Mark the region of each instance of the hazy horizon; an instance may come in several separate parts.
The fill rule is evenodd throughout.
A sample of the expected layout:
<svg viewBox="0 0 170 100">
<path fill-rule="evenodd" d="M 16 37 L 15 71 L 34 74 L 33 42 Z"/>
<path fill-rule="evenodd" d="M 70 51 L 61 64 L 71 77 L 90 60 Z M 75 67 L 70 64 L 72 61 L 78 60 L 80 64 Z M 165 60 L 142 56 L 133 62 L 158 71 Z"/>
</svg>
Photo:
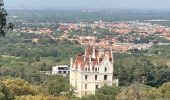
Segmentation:
<svg viewBox="0 0 170 100">
<path fill-rule="evenodd" d="M 5 4 L 5 7 L 11 9 L 46 9 L 67 9 L 72 8 L 81 9 L 86 8 L 103 9 L 162 9 L 169 10 L 170 8 L 169 3 L 170 5 L 170 1 L 168 0 L 156 0 L 158 1 L 152 0 L 117 0 L 66 0 L 68 1 L 62 0 L 27 0 L 4 0 Z"/>
</svg>

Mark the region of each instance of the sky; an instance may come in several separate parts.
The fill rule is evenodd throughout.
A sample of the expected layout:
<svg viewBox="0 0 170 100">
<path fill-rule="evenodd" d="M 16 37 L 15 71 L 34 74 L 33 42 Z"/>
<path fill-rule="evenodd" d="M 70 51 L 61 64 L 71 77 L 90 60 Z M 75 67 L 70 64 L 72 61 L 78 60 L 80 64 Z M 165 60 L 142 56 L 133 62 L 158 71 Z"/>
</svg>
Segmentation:
<svg viewBox="0 0 170 100">
<path fill-rule="evenodd" d="M 18 9 L 16 8 L 23 9 L 42 9 L 56 9 L 61 8 L 65 9 L 74 8 L 92 8 L 105 9 L 109 8 L 116 9 L 165 9 L 170 10 L 170 0 L 4 0 L 5 4 L 6 9 L 7 8 Z"/>
</svg>

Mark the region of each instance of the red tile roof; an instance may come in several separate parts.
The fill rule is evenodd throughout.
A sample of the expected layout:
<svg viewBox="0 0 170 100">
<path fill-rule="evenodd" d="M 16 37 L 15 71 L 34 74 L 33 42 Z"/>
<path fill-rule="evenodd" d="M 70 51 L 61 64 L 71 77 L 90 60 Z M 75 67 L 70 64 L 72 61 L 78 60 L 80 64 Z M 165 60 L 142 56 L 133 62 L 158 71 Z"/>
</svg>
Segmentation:
<svg viewBox="0 0 170 100">
<path fill-rule="evenodd" d="M 112 54 L 111 50 L 104 50 L 104 54 L 100 55 L 99 54 L 100 51 L 99 50 L 95 48 L 94 50 L 96 50 L 94 51 L 92 50 L 94 49 L 92 47 L 87 47 L 85 50 L 85 54 L 84 55 L 82 54 L 77 56 L 75 60 L 73 68 L 74 66 L 76 69 L 80 69 L 81 71 L 85 70 L 85 66 L 87 65 L 88 66 L 92 65 L 90 66 L 93 67 L 96 65 L 98 65 L 103 61 L 104 57 L 109 57 L 109 61 L 112 62 L 113 58 L 112 59 Z M 92 58 L 92 54 L 94 53 L 92 52 L 95 52 L 95 58 Z"/>
</svg>

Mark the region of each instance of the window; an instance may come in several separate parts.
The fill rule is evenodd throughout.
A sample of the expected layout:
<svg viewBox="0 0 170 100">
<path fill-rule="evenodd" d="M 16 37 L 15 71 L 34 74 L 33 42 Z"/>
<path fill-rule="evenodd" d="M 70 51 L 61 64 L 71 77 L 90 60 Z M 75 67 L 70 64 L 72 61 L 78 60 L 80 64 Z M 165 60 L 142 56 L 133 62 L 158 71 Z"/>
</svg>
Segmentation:
<svg viewBox="0 0 170 100">
<path fill-rule="evenodd" d="M 95 75 L 95 80 L 97 80 L 97 75 Z"/>
<path fill-rule="evenodd" d="M 59 71 L 59 75 L 60 74 L 63 72 Z"/>
<path fill-rule="evenodd" d="M 85 68 L 86 73 L 87 72 L 87 68 Z"/>
<path fill-rule="evenodd" d="M 92 71 L 94 71 L 94 67 L 92 67 Z"/>
<path fill-rule="evenodd" d="M 85 89 L 87 89 L 87 84 L 85 84 Z"/>
<path fill-rule="evenodd" d="M 96 89 L 100 88 L 98 87 L 100 86 L 96 85 Z"/>
<path fill-rule="evenodd" d="M 107 67 L 105 67 L 105 72 L 107 72 Z"/>
<path fill-rule="evenodd" d="M 58 70 L 68 70 L 68 68 L 66 67 L 58 67 Z"/>
<path fill-rule="evenodd" d="M 90 71 L 90 68 L 88 68 L 88 71 Z"/>
<path fill-rule="evenodd" d="M 87 80 L 87 75 L 85 75 L 85 80 Z"/>
<path fill-rule="evenodd" d="M 97 72 L 97 68 L 95 68 L 96 73 Z"/>
<path fill-rule="evenodd" d="M 104 80 L 107 80 L 107 75 L 104 75 Z"/>
<path fill-rule="evenodd" d="M 62 72 L 65 74 L 66 74 L 66 71 Z"/>
</svg>

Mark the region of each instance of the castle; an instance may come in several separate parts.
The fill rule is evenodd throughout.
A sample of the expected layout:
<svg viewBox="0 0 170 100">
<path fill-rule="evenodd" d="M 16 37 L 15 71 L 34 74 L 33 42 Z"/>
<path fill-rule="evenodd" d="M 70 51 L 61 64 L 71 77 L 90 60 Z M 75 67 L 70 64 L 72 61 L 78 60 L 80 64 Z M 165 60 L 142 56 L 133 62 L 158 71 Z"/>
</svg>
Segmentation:
<svg viewBox="0 0 170 100">
<path fill-rule="evenodd" d="M 73 61 L 72 57 L 70 63 L 70 83 L 73 88 L 75 88 L 75 94 L 77 97 L 81 97 L 85 95 L 94 94 L 97 89 L 100 88 L 105 85 L 110 86 L 111 86 L 114 84 L 118 86 L 118 79 L 114 80 L 113 79 L 113 65 L 114 61 L 113 56 L 112 49 L 104 49 L 92 47 L 88 47 L 85 49 L 85 53 L 77 56 L 75 60 Z"/>
</svg>

